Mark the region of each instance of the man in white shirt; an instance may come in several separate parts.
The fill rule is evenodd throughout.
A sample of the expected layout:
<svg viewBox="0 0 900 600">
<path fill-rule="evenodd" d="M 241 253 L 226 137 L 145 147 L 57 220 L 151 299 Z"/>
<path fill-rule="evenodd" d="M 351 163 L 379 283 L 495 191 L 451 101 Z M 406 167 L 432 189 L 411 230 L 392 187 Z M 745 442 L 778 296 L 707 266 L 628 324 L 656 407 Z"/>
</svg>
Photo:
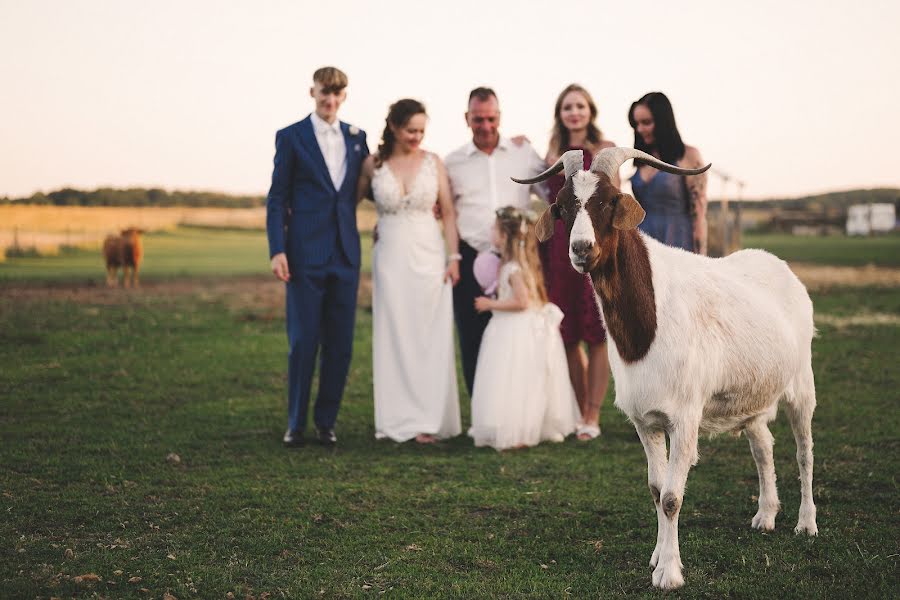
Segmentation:
<svg viewBox="0 0 900 600">
<path fill-rule="evenodd" d="M 464 375 L 468 389 L 471 395 L 477 358 L 483 333 L 492 313 L 476 313 L 473 300 L 483 293 L 473 274 L 473 262 L 478 252 L 491 250 L 491 229 L 495 219 L 495 211 L 506 205 L 526 210 L 530 204 L 531 189 L 513 182 L 510 177 L 524 178 L 531 177 L 545 170 L 547 166 L 529 143 L 517 144 L 499 135 L 500 114 L 499 103 L 494 90 L 480 86 L 470 92 L 466 121 L 472 132 L 472 140 L 448 155 L 445 160 L 457 213 L 457 223 L 460 239 L 460 280 L 454 288 L 454 311 L 460 342 Z"/>
</svg>

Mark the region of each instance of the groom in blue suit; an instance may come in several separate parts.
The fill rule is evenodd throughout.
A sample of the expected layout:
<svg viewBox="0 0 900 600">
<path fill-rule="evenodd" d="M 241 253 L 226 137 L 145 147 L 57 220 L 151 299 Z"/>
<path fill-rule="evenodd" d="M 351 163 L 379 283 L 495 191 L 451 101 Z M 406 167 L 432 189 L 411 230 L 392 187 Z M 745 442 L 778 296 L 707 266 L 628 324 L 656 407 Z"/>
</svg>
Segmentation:
<svg viewBox="0 0 900 600">
<path fill-rule="evenodd" d="M 315 101 L 315 111 L 303 120 L 277 132 L 272 183 L 267 199 L 267 232 L 272 271 L 286 286 L 286 317 L 289 346 L 288 383 L 288 426 L 283 441 L 289 448 L 303 445 L 313 375 L 319 354 L 319 388 L 313 414 L 316 438 L 325 445 L 336 444 L 335 423 L 350 364 L 360 264 L 360 243 L 356 220 L 356 189 L 362 163 L 369 153 L 364 132 L 337 119 L 337 112 L 346 97 L 347 76 L 335 67 L 323 67 L 314 73 L 310 95 Z"/>
</svg>

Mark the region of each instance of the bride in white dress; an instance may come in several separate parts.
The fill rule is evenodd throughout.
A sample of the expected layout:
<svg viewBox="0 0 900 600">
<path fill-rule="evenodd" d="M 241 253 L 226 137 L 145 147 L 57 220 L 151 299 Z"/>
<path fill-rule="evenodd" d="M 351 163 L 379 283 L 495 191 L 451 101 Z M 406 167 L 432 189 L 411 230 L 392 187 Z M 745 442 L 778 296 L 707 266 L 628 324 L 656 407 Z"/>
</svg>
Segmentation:
<svg viewBox="0 0 900 600">
<path fill-rule="evenodd" d="M 420 148 L 427 120 L 424 106 L 416 100 L 403 99 L 391 106 L 381 144 L 377 153 L 365 161 L 359 185 L 359 197 L 374 198 L 378 215 L 373 260 L 373 376 L 376 437 L 402 442 L 415 438 L 418 443 L 430 443 L 461 434 L 461 427 L 452 326 L 453 320 L 452 287 L 459 279 L 458 236 L 448 180 L 443 164 L 437 156 Z M 444 238 L 432 212 L 436 201 L 441 207 Z M 450 254 L 445 251 L 445 238 Z"/>
</svg>

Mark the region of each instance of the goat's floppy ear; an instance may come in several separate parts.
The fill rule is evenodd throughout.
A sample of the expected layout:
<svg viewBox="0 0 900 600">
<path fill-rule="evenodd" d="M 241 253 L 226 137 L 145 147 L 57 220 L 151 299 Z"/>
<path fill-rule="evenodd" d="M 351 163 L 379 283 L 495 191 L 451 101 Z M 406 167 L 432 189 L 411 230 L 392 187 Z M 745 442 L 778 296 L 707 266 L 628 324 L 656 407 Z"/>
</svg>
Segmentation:
<svg viewBox="0 0 900 600">
<path fill-rule="evenodd" d="M 558 216 L 558 208 L 555 204 L 551 205 L 544 211 L 535 224 L 535 232 L 537 239 L 541 242 L 548 240 L 554 234 L 555 221 Z"/>
<path fill-rule="evenodd" d="M 628 194 L 619 193 L 613 200 L 614 211 L 613 218 L 613 226 L 620 230 L 630 230 L 635 228 L 645 219 L 645 211 L 635 199 L 634 197 Z"/>
</svg>

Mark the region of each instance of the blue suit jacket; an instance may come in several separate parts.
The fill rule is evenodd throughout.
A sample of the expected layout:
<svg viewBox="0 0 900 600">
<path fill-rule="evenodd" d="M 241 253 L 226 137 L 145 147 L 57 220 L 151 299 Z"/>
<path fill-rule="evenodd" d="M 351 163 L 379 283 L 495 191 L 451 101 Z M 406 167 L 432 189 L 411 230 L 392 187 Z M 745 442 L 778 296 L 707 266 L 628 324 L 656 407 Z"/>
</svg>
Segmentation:
<svg viewBox="0 0 900 600">
<path fill-rule="evenodd" d="M 311 120 L 309 116 L 302 120 L 277 132 L 272 182 L 267 199 L 267 229 L 270 257 L 285 251 L 291 267 L 326 265 L 335 252 L 342 252 L 351 265 L 358 267 L 360 263 L 360 243 L 356 220 L 356 187 L 362 163 L 369 153 L 364 130 L 355 130 L 351 136 L 349 124 L 340 123 L 346 147 L 346 175 L 339 189 L 335 189 L 316 139 Z"/>
</svg>

